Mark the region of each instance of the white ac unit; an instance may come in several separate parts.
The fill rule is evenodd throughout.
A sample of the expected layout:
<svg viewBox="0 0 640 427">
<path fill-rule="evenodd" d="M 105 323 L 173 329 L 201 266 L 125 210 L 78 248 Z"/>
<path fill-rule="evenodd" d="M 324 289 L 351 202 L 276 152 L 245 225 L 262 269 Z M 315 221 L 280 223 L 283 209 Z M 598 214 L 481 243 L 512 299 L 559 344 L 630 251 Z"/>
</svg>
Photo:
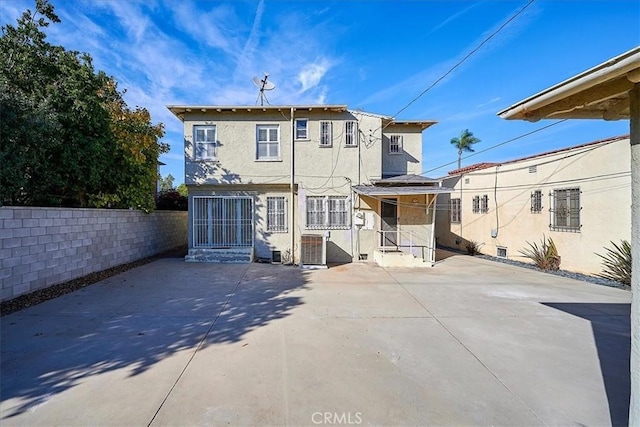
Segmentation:
<svg viewBox="0 0 640 427">
<path fill-rule="evenodd" d="M 318 235 L 308 234 L 301 236 L 301 263 L 304 265 L 326 265 L 326 240 L 324 235 Z"/>
</svg>

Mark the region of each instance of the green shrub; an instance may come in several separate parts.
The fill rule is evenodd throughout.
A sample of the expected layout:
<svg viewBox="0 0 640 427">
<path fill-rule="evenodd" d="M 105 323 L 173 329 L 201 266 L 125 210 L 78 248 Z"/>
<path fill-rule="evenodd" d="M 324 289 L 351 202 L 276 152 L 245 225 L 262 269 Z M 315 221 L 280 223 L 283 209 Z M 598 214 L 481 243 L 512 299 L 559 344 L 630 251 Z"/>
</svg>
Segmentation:
<svg viewBox="0 0 640 427">
<path fill-rule="evenodd" d="M 604 255 L 595 253 L 604 260 L 602 262 L 603 268 L 603 272 L 597 276 L 622 283 L 627 285 L 631 285 L 631 276 L 632 264 L 631 247 L 629 242 L 625 240 L 622 240 L 620 245 L 618 245 L 612 241 L 613 248 L 603 248 L 608 252 Z"/>
<path fill-rule="evenodd" d="M 550 236 L 547 240 L 544 235 L 539 246 L 535 243 L 526 242 L 530 247 L 519 251 L 523 255 L 533 261 L 536 266 L 543 270 L 550 270 L 554 271 L 559 270 L 561 260 L 554 242 Z"/>
<path fill-rule="evenodd" d="M 483 244 L 479 243 L 475 241 L 471 240 L 472 241 L 467 242 L 465 246 L 466 250 L 469 255 L 473 256 L 477 254 L 481 254 L 480 249 Z"/>
</svg>

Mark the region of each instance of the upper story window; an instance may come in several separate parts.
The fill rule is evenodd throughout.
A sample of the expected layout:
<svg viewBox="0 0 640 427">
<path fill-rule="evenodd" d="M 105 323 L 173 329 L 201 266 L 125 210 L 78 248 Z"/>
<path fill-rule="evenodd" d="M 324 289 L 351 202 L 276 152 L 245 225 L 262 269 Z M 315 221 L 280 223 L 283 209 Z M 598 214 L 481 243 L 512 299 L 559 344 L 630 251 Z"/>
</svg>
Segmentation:
<svg viewBox="0 0 640 427">
<path fill-rule="evenodd" d="M 304 140 L 308 139 L 308 119 L 304 118 L 298 118 L 300 119 L 295 119 L 295 139 L 298 140 Z"/>
<path fill-rule="evenodd" d="M 257 160 L 280 160 L 280 130 L 279 125 L 257 125 Z"/>
<path fill-rule="evenodd" d="M 389 141 L 389 153 L 392 154 L 400 154 L 402 151 L 402 135 L 391 135 Z"/>
<path fill-rule="evenodd" d="M 581 228 L 580 219 L 581 206 L 580 205 L 580 188 L 572 188 L 568 189 L 554 190 L 551 196 L 551 202 L 552 206 L 550 210 L 551 214 L 551 220 L 550 229 L 557 231 L 568 231 L 579 232 Z"/>
<path fill-rule="evenodd" d="M 481 199 L 480 200 L 480 212 L 483 213 L 488 213 L 489 211 L 489 200 L 488 195 L 483 195 Z"/>
<path fill-rule="evenodd" d="M 480 196 L 477 195 L 473 197 L 472 208 L 472 213 L 476 214 L 480 212 Z"/>
<path fill-rule="evenodd" d="M 358 146 L 358 136 L 357 121 L 345 121 L 345 146 Z"/>
<path fill-rule="evenodd" d="M 540 213 L 542 210 L 542 191 L 540 190 L 535 190 L 531 195 L 531 212 L 534 213 Z"/>
<path fill-rule="evenodd" d="M 320 140 L 319 145 L 328 147 L 332 145 L 332 127 L 330 121 L 320 121 Z"/>
<path fill-rule="evenodd" d="M 194 156 L 195 160 L 216 160 L 216 125 L 209 125 L 203 126 L 197 125 L 193 127 L 194 139 Z"/>
</svg>

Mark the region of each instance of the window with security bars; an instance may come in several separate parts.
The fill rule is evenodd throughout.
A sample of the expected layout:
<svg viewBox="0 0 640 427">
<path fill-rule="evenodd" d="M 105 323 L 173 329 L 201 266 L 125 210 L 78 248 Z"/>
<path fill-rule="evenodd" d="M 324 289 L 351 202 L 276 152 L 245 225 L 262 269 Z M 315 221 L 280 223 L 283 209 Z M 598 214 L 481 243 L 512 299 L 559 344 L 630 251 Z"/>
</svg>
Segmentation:
<svg viewBox="0 0 640 427">
<path fill-rule="evenodd" d="M 194 196 L 192 209 L 191 209 L 193 228 L 192 240 L 194 248 L 216 248 L 239 247 L 251 247 L 253 243 L 253 199 L 248 197 Z"/>
<path fill-rule="evenodd" d="M 480 213 L 480 196 L 475 196 L 473 197 L 472 208 L 472 213 L 476 214 L 479 213 Z"/>
<path fill-rule="evenodd" d="M 460 223 L 461 221 L 461 199 L 459 198 L 455 198 L 450 200 L 450 217 L 451 223 Z"/>
<path fill-rule="evenodd" d="M 542 191 L 540 190 L 535 190 L 535 191 L 531 193 L 531 212 L 534 213 L 541 213 L 542 211 Z"/>
<path fill-rule="evenodd" d="M 193 126 L 194 140 L 194 156 L 195 160 L 216 160 L 216 126 L 212 125 L 206 126 Z"/>
<path fill-rule="evenodd" d="M 345 146 L 357 146 L 358 142 L 358 138 L 357 121 L 345 121 Z"/>
<path fill-rule="evenodd" d="M 328 147 L 332 145 L 332 134 L 331 130 L 332 126 L 330 121 L 320 121 L 320 138 L 319 145 Z"/>
<path fill-rule="evenodd" d="M 310 196 L 306 198 L 306 227 L 309 229 L 329 229 L 350 228 L 350 211 L 349 200 L 347 196 Z"/>
<path fill-rule="evenodd" d="M 579 232 L 581 228 L 580 219 L 580 213 L 581 209 L 580 202 L 580 188 L 565 189 L 555 190 L 550 194 L 551 204 L 550 214 L 551 218 L 550 229 L 556 231 L 560 231 Z"/>
<path fill-rule="evenodd" d="M 257 125 L 256 131 L 257 133 L 257 154 L 256 158 L 260 160 L 280 160 L 280 132 L 279 125 Z"/>
<path fill-rule="evenodd" d="M 389 153 L 392 154 L 400 154 L 402 151 L 402 135 L 391 135 L 389 141 Z"/>
<path fill-rule="evenodd" d="M 480 212 L 483 213 L 488 213 L 489 209 L 489 200 L 488 195 L 483 195 L 481 199 L 480 200 Z"/>
<path fill-rule="evenodd" d="M 287 220 L 286 197 L 267 197 L 267 231 L 274 232 L 287 232 Z"/>
</svg>

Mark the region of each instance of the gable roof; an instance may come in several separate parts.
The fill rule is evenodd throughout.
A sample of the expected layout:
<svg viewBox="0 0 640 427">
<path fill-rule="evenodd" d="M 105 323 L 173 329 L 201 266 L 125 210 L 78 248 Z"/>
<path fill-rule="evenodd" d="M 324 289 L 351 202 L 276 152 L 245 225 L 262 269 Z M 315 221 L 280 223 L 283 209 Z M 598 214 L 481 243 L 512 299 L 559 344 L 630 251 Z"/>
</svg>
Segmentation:
<svg viewBox="0 0 640 427">
<path fill-rule="evenodd" d="M 455 175 L 459 175 L 491 167 L 498 166 L 520 162 L 533 159 L 540 157 L 556 154 L 568 151 L 602 144 L 606 144 L 630 138 L 629 134 L 622 135 L 572 146 L 536 154 L 498 163 L 479 163 L 475 164 L 448 172 L 450 176 Z"/>
</svg>

